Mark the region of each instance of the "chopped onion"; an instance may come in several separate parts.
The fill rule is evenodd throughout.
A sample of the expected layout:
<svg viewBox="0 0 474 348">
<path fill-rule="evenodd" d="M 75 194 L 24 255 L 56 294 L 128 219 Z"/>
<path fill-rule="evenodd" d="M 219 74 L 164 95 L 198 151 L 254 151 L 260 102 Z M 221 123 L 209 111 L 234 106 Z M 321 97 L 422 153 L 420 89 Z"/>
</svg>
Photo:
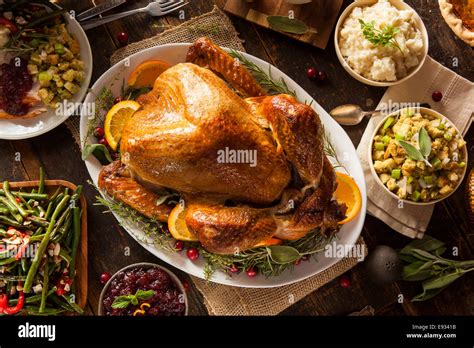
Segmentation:
<svg viewBox="0 0 474 348">
<path fill-rule="evenodd" d="M 444 158 L 442 161 L 442 165 L 445 165 L 449 163 L 450 162 L 450 158 L 448 157 Z"/>
</svg>

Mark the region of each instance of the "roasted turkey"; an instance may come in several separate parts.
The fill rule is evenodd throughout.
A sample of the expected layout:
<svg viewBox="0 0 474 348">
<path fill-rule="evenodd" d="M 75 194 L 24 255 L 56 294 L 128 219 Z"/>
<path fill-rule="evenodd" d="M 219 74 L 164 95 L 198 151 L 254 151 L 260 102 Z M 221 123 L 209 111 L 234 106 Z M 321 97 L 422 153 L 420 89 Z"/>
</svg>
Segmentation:
<svg viewBox="0 0 474 348">
<path fill-rule="evenodd" d="M 166 204 L 156 205 L 158 196 L 169 191 L 178 193 L 185 203 L 185 224 L 208 251 L 220 254 L 228 254 L 246 250 L 272 237 L 288 240 L 299 239 L 318 227 L 327 235 L 338 231 L 338 222 L 344 219 L 345 207 L 331 198 L 336 187 L 335 173 L 323 150 L 323 128 L 319 117 L 310 106 L 300 103 L 290 95 L 267 96 L 248 71 L 229 55 L 206 38 L 201 38 L 192 45 L 187 56 L 187 62 L 173 66 L 159 76 L 152 91 L 140 99 L 142 107 L 125 125 L 121 142 L 121 159 L 103 168 L 99 178 L 99 187 L 115 198 L 125 203 L 149 217 L 166 222 L 172 206 Z M 254 163 L 220 160 L 223 151 L 256 155 Z"/>
</svg>

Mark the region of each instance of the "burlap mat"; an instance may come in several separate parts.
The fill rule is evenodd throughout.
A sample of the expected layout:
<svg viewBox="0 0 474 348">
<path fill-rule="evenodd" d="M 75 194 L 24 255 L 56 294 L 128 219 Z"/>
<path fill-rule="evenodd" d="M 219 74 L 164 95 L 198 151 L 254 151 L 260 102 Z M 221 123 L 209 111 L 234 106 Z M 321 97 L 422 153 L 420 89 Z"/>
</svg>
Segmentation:
<svg viewBox="0 0 474 348">
<path fill-rule="evenodd" d="M 204 297 L 206 307 L 211 315 L 274 315 L 279 313 L 309 294 L 350 269 L 356 265 L 358 261 L 354 258 L 345 258 L 332 267 L 316 275 L 297 283 L 277 288 L 257 289 L 239 288 L 212 283 L 192 276 L 193 282 Z M 169 43 L 192 42 L 203 35 L 207 36 L 219 45 L 243 51 L 244 49 L 235 29 L 227 16 L 216 7 L 211 12 L 192 19 L 180 25 L 170 29 L 156 36 L 127 46 L 116 51 L 111 58 L 112 65 L 133 54 L 147 48 Z M 79 144 L 79 117 L 73 117 L 68 120 L 66 124 L 71 131 L 77 143 Z M 357 243 L 362 246 L 366 256 L 368 251 L 361 237 Z"/>
</svg>

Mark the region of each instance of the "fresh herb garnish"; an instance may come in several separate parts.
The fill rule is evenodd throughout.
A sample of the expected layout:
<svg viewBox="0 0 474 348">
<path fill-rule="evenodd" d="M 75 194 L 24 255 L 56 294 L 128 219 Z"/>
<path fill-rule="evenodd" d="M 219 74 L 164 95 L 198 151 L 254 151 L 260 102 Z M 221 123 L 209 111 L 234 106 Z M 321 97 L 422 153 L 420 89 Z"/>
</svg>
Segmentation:
<svg viewBox="0 0 474 348">
<path fill-rule="evenodd" d="M 406 281 L 422 281 L 423 292 L 414 297 L 411 301 L 424 301 L 433 297 L 442 291 L 450 284 L 463 275 L 474 270 L 474 260 L 468 261 L 462 261 L 452 260 L 441 257 L 445 250 L 444 243 L 427 235 L 421 240 L 415 240 L 402 249 L 399 253 L 400 258 L 406 263 L 402 272 L 402 279 Z"/>
<path fill-rule="evenodd" d="M 286 16 L 267 16 L 267 21 L 270 27 L 277 30 L 284 32 L 295 34 L 299 34 L 300 35 L 309 32 L 317 33 L 317 31 L 313 29 L 308 28 L 308 27 L 303 21 L 293 18 Z"/>
<path fill-rule="evenodd" d="M 398 43 L 395 38 L 395 35 L 401 30 L 397 27 L 394 27 L 390 25 L 385 26 L 382 30 L 375 28 L 375 21 L 369 22 L 365 22 L 361 19 L 359 19 L 363 35 L 367 40 L 376 46 L 391 47 L 397 48 L 401 52 L 403 53 Z"/>
<path fill-rule="evenodd" d="M 274 80 L 271 73 L 271 67 L 269 66 L 268 73 L 252 62 L 244 57 L 244 56 L 235 50 L 231 50 L 228 54 L 232 57 L 238 59 L 241 64 L 250 71 L 256 80 L 265 90 L 269 94 L 287 94 L 291 95 L 296 98 L 296 93 L 294 90 L 290 90 L 283 78 L 278 81 Z"/>
<path fill-rule="evenodd" d="M 423 126 L 419 132 L 418 137 L 419 149 L 418 149 L 409 143 L 403 140 L 399 140 L 399 144 L 403 147 L 409 157 L 417 161 L 422 161 L 430 167 L 432 167 L 431 163 L 427 160 L 431 152 L 431 140 L 427 132 Z"/>
<path fill-rule="evenodd" d="M 124 295 L 116 297 L 112 304 L 112 308 L 117 309 L 122 309 L 126 308 L 131 304 L 135 306 L 138 305 L 140 300 L 147 300 L 154 296 L 156 291 L 152 290 L 147 290 L 147 291 L 138 289 L 135 294 Z"/>
</svg>

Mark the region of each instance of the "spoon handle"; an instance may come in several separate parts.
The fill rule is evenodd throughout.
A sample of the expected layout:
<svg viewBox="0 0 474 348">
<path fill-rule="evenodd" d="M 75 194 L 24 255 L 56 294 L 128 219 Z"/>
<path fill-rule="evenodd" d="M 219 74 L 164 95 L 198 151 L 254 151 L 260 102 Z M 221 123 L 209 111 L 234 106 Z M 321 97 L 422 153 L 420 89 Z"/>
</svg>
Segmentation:
<svg viewBox="0 0 474 348">
<path fill-rule="evenodd" d="M 367 117 L 372 118 L 370 117 L 378 116 L 382 114 L 382 111 L 380 110 L 373 110 L 375 111 L 370 111 L 364 112 L 364 118 Z"/>
</svg>

